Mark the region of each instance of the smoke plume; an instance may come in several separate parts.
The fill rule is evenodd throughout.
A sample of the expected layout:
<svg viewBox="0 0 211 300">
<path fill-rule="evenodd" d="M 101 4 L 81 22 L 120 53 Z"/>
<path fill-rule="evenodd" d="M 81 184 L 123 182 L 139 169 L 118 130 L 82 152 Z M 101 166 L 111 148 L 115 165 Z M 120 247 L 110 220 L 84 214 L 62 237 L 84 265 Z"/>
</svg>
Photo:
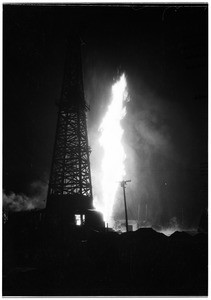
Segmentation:
<svg viewBox="0 0 211 300">
<path fill-rule="evenodd" d="M 36 209 L 41 209 L 45 208 L 46 202 L 47 193 L 48 185 L 42 181 L 34 181 L 30 186 L 29 191 L 29 195 L 28 195 L 21 193 L 20 194 L 12 192 L 7 193 L 3 192 L 3 208 L 8 211 L 12 211 L 15 212 L 31 210 Z"/>
<path fill-rule="evenodd" d="M 125 180 L 129 179 L 133 180 L 127 186 L 126 190 L 128 210 L 128 219 L 135 219 L 146 220 L 152 225 L 169 226 L 171 220 L 177 220 L 178 225 L 183 221 L 187 226 L 191 226 L 197 223 L 199 218 L 198 215 L 197 200 L 193 201 L 193 197 L 197 197 L 197 183 L 196 172 L 194 168 L 196 154 L 193 146 L 194 140 L 194 131 L 188 118 L 179 101 L 175 100 L 171 101 L 167 98 L 157 95 L 149 90 L 146 83 L 140 81 L 139 83 L 129 86 L 129 95 L 131 100 L 126 107 L 127 113 L 125 119 L 121 122 L 124 130 L 123 142 L 126 155 L 126 176 Z M 100 169 L 102 158 L 102 150 L 99 145 L 99 135 L 98 130 L 100 123 L 109 103 L 109 95 L 108 91 L 112 84 L 109 80 L 111 74 L 105 72 L 102 78 L 97 67 L 88 75 L 86 94 L 91 106 L 91 111 L 88 117 L 89 135 L 90 144 L 92 148 L 91 163 L 92 172 L 93 192 L 99 202 L 101 201 L 100 180 L 102 175 Z M 120 186 L 116 196 L 114 208 L 114 218 L 124 219 L 124 210 L 122 190 Z M 131 83 L 133 79 L 126 71 L 126 75 Z"/>
</svg>

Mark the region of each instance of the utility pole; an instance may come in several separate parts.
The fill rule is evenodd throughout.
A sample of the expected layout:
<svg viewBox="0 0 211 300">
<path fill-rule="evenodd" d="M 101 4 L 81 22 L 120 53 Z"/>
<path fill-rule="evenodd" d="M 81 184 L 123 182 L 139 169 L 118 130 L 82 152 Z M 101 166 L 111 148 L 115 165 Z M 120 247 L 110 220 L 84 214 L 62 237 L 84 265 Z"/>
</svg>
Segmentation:
<svg viewBox="0 0 211 300">
<path fill-rule="evenodd" d="M 124 180 L 120 182 L 121 186 L 123 189 L 124 202 L 125 210 L 126 227 L 126 231 L 128 232 L 128 221 L 127 210 L 126 199 L 126 195 L 125 191 L 127 182 L 131 182 L 131 180 L 125 180 L 124 182 Z"/>
</svg>

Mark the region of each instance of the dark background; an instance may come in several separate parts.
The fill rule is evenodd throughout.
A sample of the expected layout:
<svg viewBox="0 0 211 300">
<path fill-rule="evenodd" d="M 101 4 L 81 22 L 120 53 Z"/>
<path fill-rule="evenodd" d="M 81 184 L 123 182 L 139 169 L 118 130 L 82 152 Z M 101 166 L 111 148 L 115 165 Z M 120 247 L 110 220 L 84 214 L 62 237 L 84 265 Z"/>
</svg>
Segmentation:
<svg viewBox="0 0 211 300">
<path fill-rule="evenodd" d="M 129 219 L 137 219 L 138 206 L 142 218 L 144 218 L 146 203 L 148 207 L 148 217 L 151 223 L 166 225 L 184 222 L 186 226 L 197 226 L 202 211 L 207 208 L 207 149 L 208 91 L 208 5 L 195 5 L 64 5 L 60 6 L 44 5 L 3 5 L 3 188 L 5 193 L 27 194 L 30 198 L 36 192 L 33 183 L 38 182 L 47 187 L 53 150 L 57 116 L 57 109 L 55 102 L 60 98 L 64 65 L 66 35 L 72 32 L 78 32 L 82 41 L 82 49 L 85 97 L 92 110 L 88 113 L 89 142 L 92 148 L 91 165 L 94 194 L 100 199 L 99 167 L 102 153 L 98 143 L 99 134 L 98 129 L 108 106 L 111 86 L 121 72 L 126 71 L 130 101 L 127 105 L 127 114 L 122 124 L 125 130 L 123 141 L 127 157 L 126 163 L 127 179 L 133 180 L 127 189 L 127 195 L 129 210 Z M 122 218 L 123 214 L 122 198 L 120 189 L 113 212 L 116 217 Z"/>
</svg>

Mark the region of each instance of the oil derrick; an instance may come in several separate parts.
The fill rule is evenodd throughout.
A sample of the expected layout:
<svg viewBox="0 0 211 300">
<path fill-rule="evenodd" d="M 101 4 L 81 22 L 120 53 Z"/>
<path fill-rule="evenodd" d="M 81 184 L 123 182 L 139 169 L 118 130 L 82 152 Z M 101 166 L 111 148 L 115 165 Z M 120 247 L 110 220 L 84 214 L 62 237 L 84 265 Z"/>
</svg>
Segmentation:
<svg viewBox="0 0 211 300">
<path fill-rule="evenodd" d="M 89 109 L 85 101 L 83 85 L 82 64 L 81 57 L 80 40 L 78 36 L 71 36 L 66 42 L 66 55 L 62 91 L 61 98 L 58 104 L 59 109 L 54 150 L 49 185 L 47 204 L 47 217 L 52 222 L 58 224 L 84 225 L 90 223 L 90 213 L 93 218 L 92 190 L 89 154 L 90 156 L 90 149 L 88 145 L 88 140 L 86 116 L 87 110 Z"/>
</svg>

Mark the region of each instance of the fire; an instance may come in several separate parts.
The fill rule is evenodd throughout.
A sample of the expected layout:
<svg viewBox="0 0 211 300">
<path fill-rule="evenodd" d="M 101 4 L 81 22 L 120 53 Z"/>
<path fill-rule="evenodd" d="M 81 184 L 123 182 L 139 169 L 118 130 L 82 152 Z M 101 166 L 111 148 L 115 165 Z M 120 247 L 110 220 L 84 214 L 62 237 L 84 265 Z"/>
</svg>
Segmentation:
<svg viewBox="0 0 211 300">
<path fill-rule="evenodd" d="M 112 97 L 111 102 L 101 124 L 99 129 L 101 133 L 101 136 L 99 141 L 104 151 L 104 155 L 102 163 L 102 201 L 101 211 L 104 216 L 104 220 L 107 224 L 111 216 L 116 193 L 120 182 L 123 178 L 125 174 L 125 169 L 124 162 L 126 157 L 123 146 L 121 142 L 124 131 L 121 126 L 121 121 L 124 117 L 126 113 L 126 109 L 124 103 L 127 98 L 127 84 L 125 75 L 123 74 L 120 78 L 112 87 Z"/>
</svg>

